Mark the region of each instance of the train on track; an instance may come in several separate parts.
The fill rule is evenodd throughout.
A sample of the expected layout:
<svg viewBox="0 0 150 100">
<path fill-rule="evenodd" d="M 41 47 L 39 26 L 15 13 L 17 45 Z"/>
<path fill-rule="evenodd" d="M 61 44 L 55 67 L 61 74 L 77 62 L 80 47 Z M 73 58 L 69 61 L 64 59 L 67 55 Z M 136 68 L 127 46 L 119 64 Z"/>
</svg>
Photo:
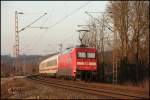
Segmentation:
<svg viewBox="0 0 150 100">
<path fill-rule="evenodd" d="M 39 66 L 39 74 L 42 75 L 50 76 L 60 78 L 65 78 L 75 80 L 78 78 L 83 79 L 81 80 L 93 79 L 95 77 L 97 69 L 97 63 L 96 52 L 96 48 L 84 47 L 73 47 L 75 48 L 70 48 L 65 50 L 65 51 L 61 53 L 48 58 L 41 62 Z"/>
</svg>

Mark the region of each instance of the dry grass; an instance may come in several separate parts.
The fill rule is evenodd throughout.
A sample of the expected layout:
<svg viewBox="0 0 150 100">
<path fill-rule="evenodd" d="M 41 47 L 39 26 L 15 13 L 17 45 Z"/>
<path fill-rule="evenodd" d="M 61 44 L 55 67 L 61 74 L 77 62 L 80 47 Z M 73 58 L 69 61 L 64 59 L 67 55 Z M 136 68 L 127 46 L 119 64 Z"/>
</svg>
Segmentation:
<svg viewBox="0 0 150 100">
<path fill-rule="evenodd" d="M 102 97 L 99 97 L 91 95 L 85 93 L 81 93 L 76 91 L 66 90 L 67 89 L 62 89 L 55 87 L 47 86 L 39 84 L 34 83 L 28 80 L 22 79 L 14 79 L 7 81 L 2 84 L 1 85 L 1 99 L 97 99 Z M 15 92 L 12 92 L 8 89 L 11 89 Z"/>
<path fill-rule="evenodd" d="M 19 97 L 26 94 L 24 93 L 27 91 L 28 91 L 36 89 L 36 86 L 31 82 L 27 82 L 26 80 L 22 79 L 13 79 L 9 80 L 4 81 L 6 82 L 1 83 L 1 99 L 6 99 L 10 98 Z"/>
<path fill-rule="evenodd" d="M 33 82 L 25 79 L 20 79 L 16 78 L 18 79 L 10 79 L 3 82 L 1 82 L 1 99 L 99 99 L 104 97 L 93 96 L 95 95 L 90 95 L 85 93 L 74 91 L 64 89 L 60 88 L 62 89 L 56 87 L 43 85 L 41 84 L 37 84 L 37 82 Z M 148 82 L 149 84 L 149 81 L 146 81 L 146 83 Z M 12 88 L 13 92 L 11 90 Z"/>
</svg>

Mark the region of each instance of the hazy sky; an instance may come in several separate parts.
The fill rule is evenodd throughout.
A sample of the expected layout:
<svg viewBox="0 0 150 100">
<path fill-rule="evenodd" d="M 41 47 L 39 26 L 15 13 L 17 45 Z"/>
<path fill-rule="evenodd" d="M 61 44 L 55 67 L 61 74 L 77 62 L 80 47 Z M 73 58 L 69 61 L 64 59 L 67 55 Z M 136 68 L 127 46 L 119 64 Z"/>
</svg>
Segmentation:
<svg viewBox="0 0 150 100">
<path fill-rule="evenodd" d="M 77 31 L 79 28 L 78 29 L 77 25 L 85 25 L 89 19 L 90 18 L 86 13 L 85 15 L 85 11 L 94 12 L 101 12 L 105 11 L 106 7 L 107 1 L 55 1 L 1 1 L 1 53 L 2 55 L 6 54 L 13 55 L 13 46 L 15 43 L 15 11 L 25 12 L 24 13 L 23 15 L 19 15 L 19 29 L 20 29 L 32 22 L 44 13 L 46 12 L 48 14 L 31 26 L 34 27 L 41 27 L 39 26 L 51 27 L 48 29 L 28 28 L 25 30 L 19 33 L 20 37 L 20 50 L 21 50 L 20 54 L 48 54 L 54 52 L 58 49 L 58 43 L 63 43 L 64 48 L 71 45 L 75 45 L 79 43 L 78 36 L 79 33 Z M 78 8 L 83 7 L 80 9 Z M 55 23 L 60 22 L 57 24 Z"/>
</svg>

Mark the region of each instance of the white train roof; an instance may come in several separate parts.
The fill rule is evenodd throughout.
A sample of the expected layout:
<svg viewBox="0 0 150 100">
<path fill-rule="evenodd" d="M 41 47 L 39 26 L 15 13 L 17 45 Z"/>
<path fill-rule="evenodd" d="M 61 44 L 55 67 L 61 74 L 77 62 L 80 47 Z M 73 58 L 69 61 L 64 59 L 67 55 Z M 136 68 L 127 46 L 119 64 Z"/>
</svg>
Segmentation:
<svg viewBox="0 0 150 100">
<path fill-rule="evenodd" d="M 52 56 L 42 61 L 41 64 L 54 59 L 58 59 L 58 56 L 59 54 Z"/>
</svg>

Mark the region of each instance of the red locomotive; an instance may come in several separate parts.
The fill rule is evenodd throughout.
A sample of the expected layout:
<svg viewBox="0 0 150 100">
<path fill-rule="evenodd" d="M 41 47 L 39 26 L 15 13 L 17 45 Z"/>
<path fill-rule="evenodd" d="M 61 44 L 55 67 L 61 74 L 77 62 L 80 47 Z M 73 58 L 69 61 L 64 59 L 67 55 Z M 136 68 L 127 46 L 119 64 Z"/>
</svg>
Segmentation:
<svg viewBox="0 0 150 100">
<path fill-rule="evenodd" d="M 74 47 L 76 48 L 71 48 L 64 50 L 66 51 L 60 54 L 56 57 L 55 64 L 54 63 L 52 64 L 49 63 L 53 61 L 51 61 L 47 60 L 44 62 L 49 64 L 49 65 L 53 65 L 52 67 L 55 68 L 55 71 L 52 71 L 51 70 L 50 68 L 51 66 L 47 66 L 47 68 L 49 67 L 49 71 L 41 72 L 44 73 L 51 74 L 51 71 L 55 75 L 57 76 L 55 77 L 61 77 L 70 78 L 74 80 L 77 78 L 85 79 L 89 79 L 90 77 L 90 79 L 96 74 L 97 68 L 96 51 L 96 49 L 95 48 L 81 47 Z M 44 68 L 41 66 L 40 69 Z M 42 64 L 45 65 L 46 65 L 48 64 Z M 54 59 L 52 60 L 54 61 Z M 41 65 L 43 65 L 41 64 L 39 64 Z M 55 72 L 55 74 L 54 73 Z"/>
</svg>

